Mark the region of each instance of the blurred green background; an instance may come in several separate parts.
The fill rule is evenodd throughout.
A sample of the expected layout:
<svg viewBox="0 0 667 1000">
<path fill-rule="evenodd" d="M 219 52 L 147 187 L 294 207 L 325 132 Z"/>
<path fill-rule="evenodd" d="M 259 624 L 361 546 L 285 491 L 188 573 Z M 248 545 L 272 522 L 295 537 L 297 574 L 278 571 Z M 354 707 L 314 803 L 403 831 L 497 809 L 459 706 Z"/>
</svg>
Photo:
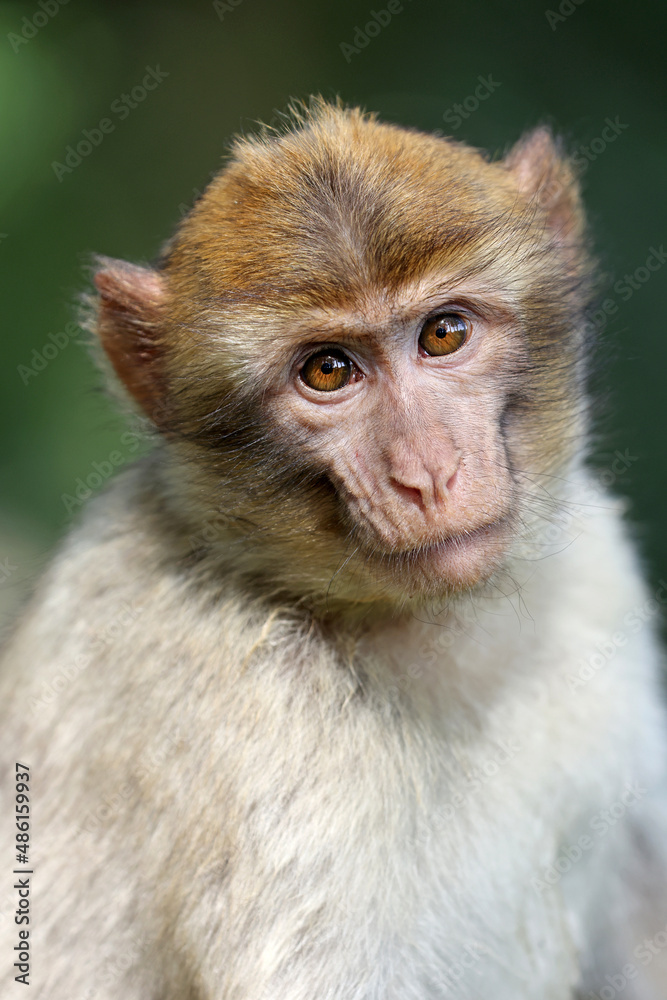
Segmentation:
<svg viewBox="0 0 667 1000">
<path fill-rule="evenodd" d="M 0 273 L 2 280 L 2 337 L 0 590 L 6 607 L 20 596 L 77 510 L 62 500 L 116 452 L 129 461 L 136 447 L 99 389 L 99 380 L 71 323 L 75 296 L 86 287 L 85 263 L 93 251 L 137 261 L 151 260 L 193 197 L 217 167 L 230 134 L 271 119 L 290 99 L 317 91 L 377 110 L 384 119 L 447 133 L 497 153 L 526 128 L 546 120 L 563 133 L 582 166 L 587 204 L 612 303 L 602 335 L 599 414 L 595 461 L 600 469 L 610 469 L 617 449 L 628 457 L 613 486 L 631 498 L 633 519 L 654 581 L 667 572 L 667 533 L 663 513 L 667 481 L 663 416 L 667 343 L 664 320 L 666 267 L 643 271 L 647 257 L 667 239 L 665 91 L 664 51 L 667 34 L 667 4 L 658 1 L 633 4 L 595 0 L 495 3 L 419 0 L 339 0 L 331 4 L 289 0 L 243 0 L 161 4 L 38 0 L 33 3 L 0 3 Z M 66 150 L 85 140 L 85 129 L 96 140 L 78 162 Z M 473 98 L 480 77 L 494 83 L 484 100 Z M 154 90 L 141 90 L 149 66 L 153 71 Z"/>
</svg>

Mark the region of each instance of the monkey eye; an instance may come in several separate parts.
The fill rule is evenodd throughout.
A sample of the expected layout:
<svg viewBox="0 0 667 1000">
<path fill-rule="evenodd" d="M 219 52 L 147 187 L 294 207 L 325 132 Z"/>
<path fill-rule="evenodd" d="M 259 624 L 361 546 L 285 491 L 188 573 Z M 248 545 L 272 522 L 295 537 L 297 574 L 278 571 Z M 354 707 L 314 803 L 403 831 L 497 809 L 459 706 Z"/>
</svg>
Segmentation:
<svg viewBox="0 0 667 1000">
<path fill-rule="evenodd" d="M 469 335 L 470 327 L 469 321 L 460 315 L 453 313 L 446 313 L 431 319 L 427 320 L 421 331 L 419 339 L 419 345 L 426 354 L 432 356 L 440 356 L 452 353 L 461 348 Z"/>
<path fill-rule="evenodd" d="M 325 349 L 314 354 L 307 359 L 300 372 L 300 377 L 305 384 L 318 391 L 327 392 L 339 390 L 349 383 L 352 373 L 352 363 L 342 350 Z"/>
</svg>

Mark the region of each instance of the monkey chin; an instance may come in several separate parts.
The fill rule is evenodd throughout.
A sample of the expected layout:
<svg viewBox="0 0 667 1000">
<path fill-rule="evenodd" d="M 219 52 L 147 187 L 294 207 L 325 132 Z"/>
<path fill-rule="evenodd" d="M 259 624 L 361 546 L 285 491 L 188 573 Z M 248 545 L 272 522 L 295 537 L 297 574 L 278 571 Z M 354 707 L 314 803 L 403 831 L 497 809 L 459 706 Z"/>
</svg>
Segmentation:
<svg viewBox="0 0 667 1000">
<path fill-rule="evenodd" d="M 386 553 L 381 559 L 382 575 L 386 578 L 389 573 L 393 578 L 393 587 L 399 586 L 401 591 L 412 599 L 427 598 L 470 590 L 485 582 L 501 567 L 512 542 L 513 530 L 511 518 L 507 516 L 468 532 L 448 535 L 433 542 L 397 552 Z"/>
</svg>

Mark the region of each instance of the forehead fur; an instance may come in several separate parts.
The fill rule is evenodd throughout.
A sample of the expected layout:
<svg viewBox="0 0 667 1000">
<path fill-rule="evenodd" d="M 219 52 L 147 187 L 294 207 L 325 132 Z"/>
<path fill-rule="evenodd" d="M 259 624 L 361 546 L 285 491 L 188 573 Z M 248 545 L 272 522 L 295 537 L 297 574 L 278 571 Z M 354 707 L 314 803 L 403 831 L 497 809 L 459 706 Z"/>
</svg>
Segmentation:
<svg viewBox="0 0 667 1000">
<path fill-rule="evenodd" d="M 540 243 L 540 226 L 520 196 L 509 169 L 501 163 L 490 163 L 477 151 L 453 141 L 381 123 L 358 109 L 347 109 L 318 102 L 312 110 L 297 117 L 289 131 L 279 135 L 268 133 L 235 141 L 229 165 L 215 178 L 182 225 L 163 262 L 167 275 L 186 296 L 228 304 L 258 300 L 275 308 L 340 307 L 360 302 L 368 290 L 380 286 L 389 291 L 438 269 L 464 266 L 466 273 L 474 272 L 492 261 L 514 232 L 534 226 L 533 239 Z"/>
</svg>

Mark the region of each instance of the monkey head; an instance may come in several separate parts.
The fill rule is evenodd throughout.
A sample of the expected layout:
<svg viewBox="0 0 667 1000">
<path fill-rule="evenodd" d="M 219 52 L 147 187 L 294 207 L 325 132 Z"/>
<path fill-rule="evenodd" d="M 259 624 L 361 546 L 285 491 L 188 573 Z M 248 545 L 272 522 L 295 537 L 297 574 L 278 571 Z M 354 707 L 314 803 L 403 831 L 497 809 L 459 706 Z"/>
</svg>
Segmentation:
<svg viewBox="0 0 667 1000">
<path fill-rule="evenodd" d="M 505 566 L 531 515 L 530 494 L 539 478 L 562 476 L 577 458 L 584 424 L 585 322 L 590 272 L 577 187 L 570 165 L 547 129 L 536 129 L 496 163 L 458 142 L 380 123 L 371 115 L 318 101 L 295 115 L 288 129 L 237 140 L 227 163 L 180 225 L 154 270 L 100 259 L 96 329 L 117 374 L 160 433 L 170 493 L 196 524 L 221 525 L 201 556 L 221 570 L 251 575 L 269 586 L 316 601 L 398 603 L 477 587 Z"/>
</svg>

